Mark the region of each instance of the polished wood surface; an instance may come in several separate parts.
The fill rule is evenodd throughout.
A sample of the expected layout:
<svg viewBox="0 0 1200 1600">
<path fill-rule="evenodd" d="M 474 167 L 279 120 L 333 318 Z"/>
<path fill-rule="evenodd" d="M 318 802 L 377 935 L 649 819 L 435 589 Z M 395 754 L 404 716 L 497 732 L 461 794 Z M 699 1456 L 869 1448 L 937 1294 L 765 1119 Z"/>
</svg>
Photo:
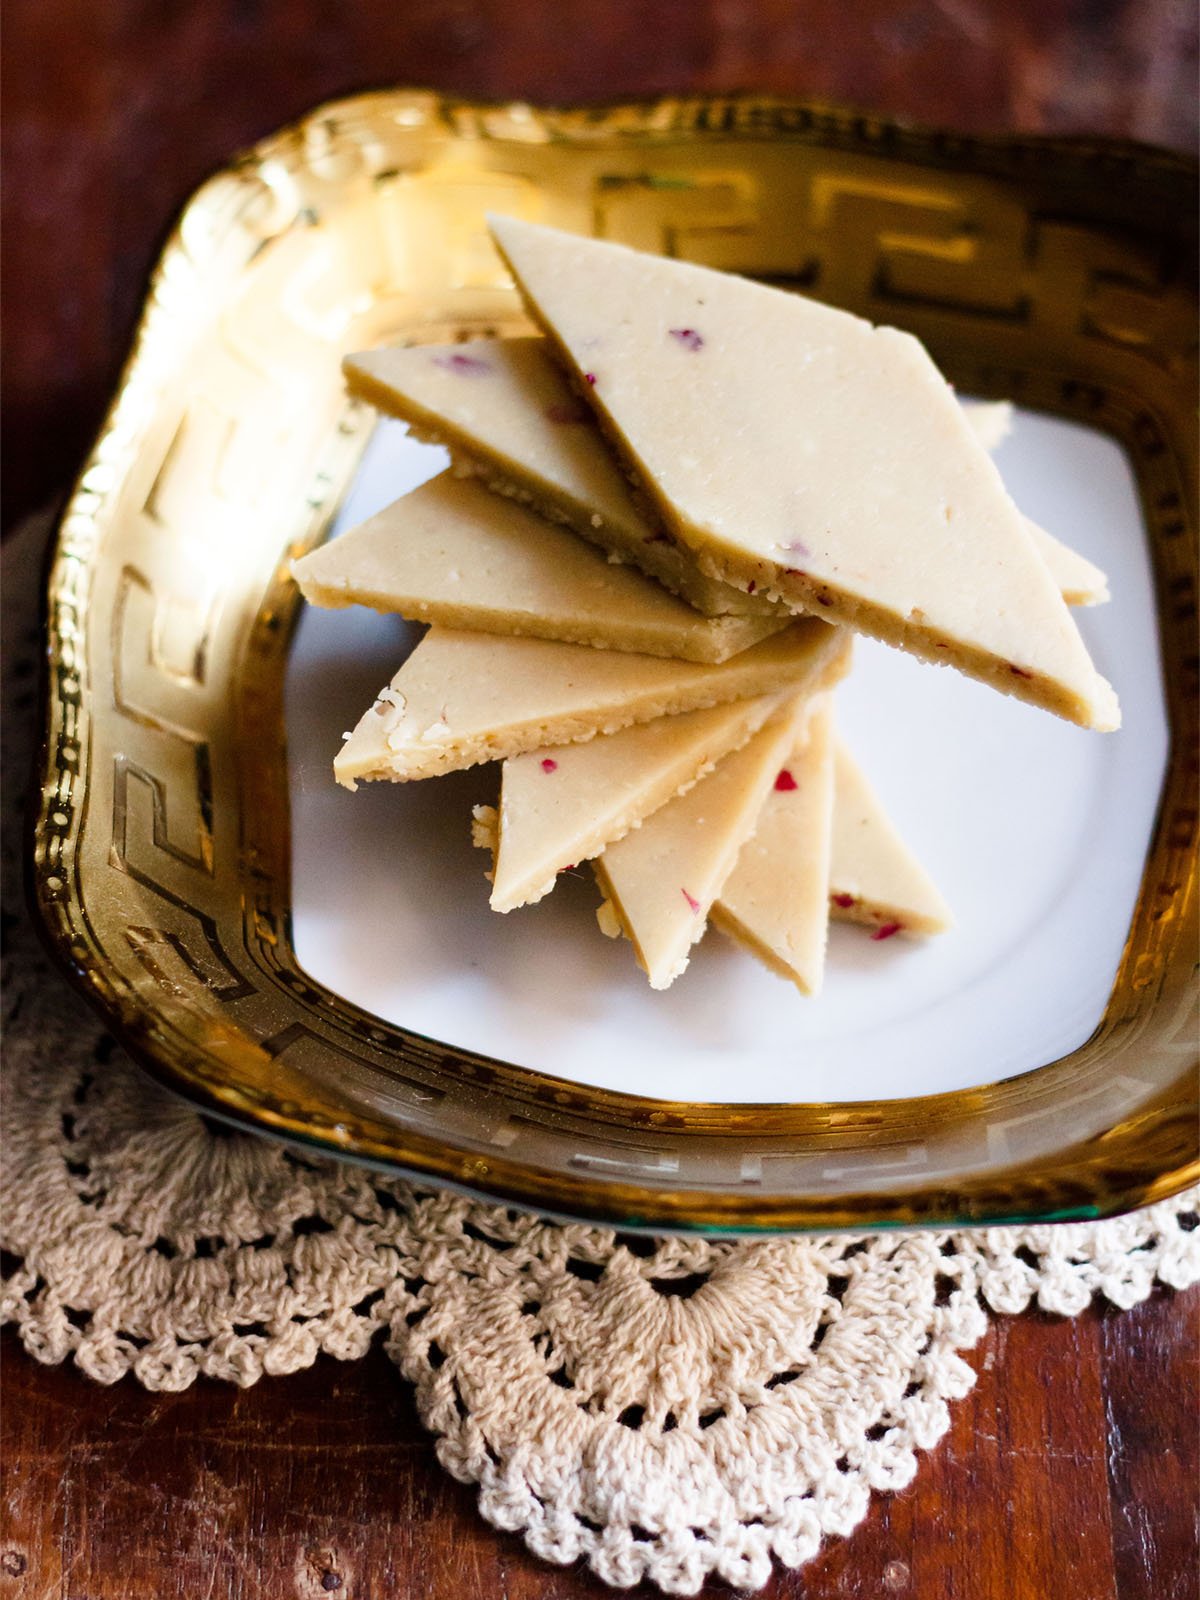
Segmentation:
<svg viewBox="0 0 1200 1600">
<path fill-rule="evenodd" d="M 147 275 L 170 220 L 193 188 L 234 151 L 324 98 L 381 83 L 409 83 L 471 94 L 564 102 L 675 90 L 759 89 L 821 95 L 960 129 L 1105 132 L 1187 147 L 1195 141 L 1195 9 L 1176 0 L 863 0 L 658 0 L 653 8 L 620 0 L 275 0 L 89 0 L 6 0 L 4 65 L 4 477 L 6 522 L 62 489 L 91 439 L 127 348 Z M 9 1337 L 4 1343 L 0 1600 L 253 1600 L 300 1597 L 560 1600 L 602 1592 L 586 1572 L 548 1569 L 475 1515 L 472 1493 L 443 1474 L 404 1384 L 382 1352 L 347 1367 L 324 1359 L 311 1371 L 241 1392 L 205 1382 L 178 1396 L 149 1396 L 129 1381 L 101 1390 L 72 1370 L 38 1368 Z M 1160 1295 L 1129 1313 L 1094 1311 L 1069 1323 L 1037 1315 L 997 1320 L 972 1360 L 981 1375 L 976 1391 L 953 1409 L 953 1430 L 902 1495 L 875 1498 L 867 1523 L 797 1574 L 777 1574 L 768 1595 L 977 1600 L 1055 1595 L 1081 1600 L 1181 1600 L 1196 1593 L 1197 1295 Z"/>
<path fill-rule="evenodd" d="M 445 1475 L 417 1419 L 410 1391 L 380 1348 L 363 1362 L 342 1365 L 324 1357 L 309 1371 L 240 1391 L 204 1380 L 180 1395 L 149 1395 L 128 1381 L 101 1390 L 73 1370 L 36 1368 L 8 1339 L 5 1346 L 5 1525 L 0 1538 L 0 1596 L 107 1600 L 314 1600 L 332 1593 L 342 1600 L 591 1600 L 607 1591 L 583 1568 L 552 1569 L 529 1555 L 516 1537 L 489 1529 L 474 1510 L 474 1492 Z M 1162 1293 L 1129 1313 L 1095 1310 L 1068 1322 L 1036 1314 L 997 1319 L 970 1360 L 980 1375 L 975 1391 L 952 1408 L 952 1430 L 902 1494 L 875 1497 L 868 1519 L 849 1539 L 832 1541 L 799 1573 L 777 1573 L 763 1594 L 773 1600 L 891 1600 L 1194 1600 L 1197 1552 L 1190 1508 L 1198 1472 L 1196 1311 L 1200 1296 Z"/>
</svg>

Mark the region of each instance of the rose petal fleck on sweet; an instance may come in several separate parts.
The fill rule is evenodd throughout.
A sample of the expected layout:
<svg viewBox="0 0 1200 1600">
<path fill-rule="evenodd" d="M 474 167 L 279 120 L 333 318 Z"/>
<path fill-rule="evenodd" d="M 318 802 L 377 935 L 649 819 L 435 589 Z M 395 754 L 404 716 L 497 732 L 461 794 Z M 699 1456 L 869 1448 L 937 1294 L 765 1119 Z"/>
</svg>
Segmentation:
<svg viewBox="0 0 1200 1600">
<path fill-rule="evenodd" d="M 871 936 L 872 940 L 877 942 L 890 938 L 902 930 L 903 924 L 899 922 L 889 922 L 883 924 L 873 932 Z"/>
<path fill-rule="evenodd" d="M 687 889 L 681 887 L 681 891 L 689 907 L 694 914 L 698 914 L 700 910 L 700 902 L 692 896 Z"/>
<path fill-rule="evenodd" d="M 432 358 L 433 364 L 442 369 L 469 376 L 481 376 L 490 373 L 492 369 L 489 363 L 479 358 L 460 352 L 455 352 L 448 355 L 439 355 Z"/>
<path fill-rule="evenodd" d="M 832 895 L 833 903 L 840 908 L 845 909 L 853 907 L 856 903 L 856 897 L 850 893 L 844 892 L 840 892 Z"/>
<path fill-rule="evenodd" d="M 558 764 L 556 760 L 552 758 L 545 758 L 540 761 L 541 770 L 547 774 L 553 773 L 557 770 Z"/>
<path fill-rule="evenodd" d="M 592 386 L 595 386 L 597 382 L 597 377 L 596 372 L 588 371 L 583 374 L 585 382 Z"/>
<path fill-rule="evenodd" d="M 798 787 L 797 783 L 792 773 L 787 768 L 780 770 L 773 785 L 776 791 L 785 792 L 795 791 Z"/>
<path fill-rule="evenodd" d="M 689 351 L 696 352 L 703 348 L 704 340 L 702 336 L 697 330 L 690 328 L 673 328 L 668 330 L 671 337 Z"/>
</svg>

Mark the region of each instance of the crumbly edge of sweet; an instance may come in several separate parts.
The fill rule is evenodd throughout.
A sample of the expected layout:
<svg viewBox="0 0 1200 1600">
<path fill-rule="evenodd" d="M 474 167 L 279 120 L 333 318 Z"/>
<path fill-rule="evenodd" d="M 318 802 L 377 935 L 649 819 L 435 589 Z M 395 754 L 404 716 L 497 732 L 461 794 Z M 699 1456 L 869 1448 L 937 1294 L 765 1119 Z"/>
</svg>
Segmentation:
<svg viewBox="0 0 1200 1600">
<path fill-rule="evenodd" d="M 403 401 L 384 385 L 350 367 L 345 372 L 350 390 L 385 413 L 404 422 L 415 441 L 447 449 L 451 456 L 451 468 L 457 476 L 476 478 L 492 492 L 528 507 L 548 520 L 569 529 L 605 551 L 616 564 L 633 564 L 704 614 L 716 617 L 725 613 L 713 611 L 710 596 L 720 596 L 723 587 L 694 569 L 694 594 L 685 593 L 688 575 L 673 545 L 662 547 L 650 543 L 642 550 L 643 539 L 627 537 L 623 545 L 613 546 L 613 527 L 599 514 L 562 496 L 556 497 L 546 491 L 536 495 L 529 485 L 516 479 L 498 457 L 486 457 L 441 418 L 407 399 Z M 728 598 L 736 605 L 736 590 Z M 608 539 L 599 537 L 606 530 Z"/>
<path fill-rule="evenodd" d="M 704 534 L 705 548 L 693 552 L 699 567 L 711 577 L 783 604 L 798 615 L 814 615 L 838 623 L 935 666 L 951 666 L 1001 692 L 1052 713 L 1079 726 L 1105 733 L 1120 728 L 1120 711 L 1114 691 L 1093 667 L 1095 693 L 1093 706 L 1060 683 L 1015 662 L 999 663 L 995 657 L 930 627 L 919 614 L 903 618 L 844 590 L 828 580 L 812 578 L 800 568 L 785 568 Z"/>
<path fill-rule="evenodd" d="M 736 693 L 673 693 L 656 700 L 653 709 L 629 706 L 598 721 L 578 714 L 527 722 L 509 730 L 508 738 L 500 743 L 483 734 L 461 739 L 451 746 L 414 742 L 408 754 L 426 758 L 417 765 L 391 760 L 373 769 L 357 765 L 351 772 L 342 758 L 346 747 L 333 762 L 336 781 L 353 790 L 357 780 L 404 782 L 427 778 L 555 745 L 585 742 L 596 736 L 669 716 L 775 693 L 810 696 L 832 687 L 848 674 L 852 657 L 851 636 L 832 629 L 830 638 L 822 644 L 822 655 L 812 663 L 807 676 L 745 686 Z M 389 686 L 376 698 L 375 707 L 397 692 Z"/>
<path fill-rule="evenodd" d="M 495 861 L 498 848 L 499 824 L 499 813 L 496 806 L 485 804 L 477 804 L 472 808 L 471 841 L 473 847 L 488 852 L 492 861 L 492 870 L 485 870 L 485 876 L 489 882 L 493 881 Z"/>
<path fill-rule="evenodd" d="M 731 938 L 777 976 L 793 984 L 803 995 L 811 997 L 819 991 L 820 984 L 811 985 L 798 970 L 783 960 L 775 950 L 760 939 L 718 898 L 709 910 L 709 922 Z"/>
<path fill-rule="evenodd" d="M 330 584 L 324 580 L 299 575 L 296 569 L 297 563 L 291 568 L 291 575 L 304 599 L 308 604 L 324 609 L 346 609 L 355 604 L 364 604 L 346 587 Z"/>
<path fill-rule="evenodd" d="M 687 948 L 666 972 L 652 974 L 644 953 L 620 907 L 620 901 L 604 868 L 602 855 L 591 863 L 602 897 L 601 905 L 597 908 L 596 917 L 601 931 L 610 937 L 625 937 L 632 946 L 638 964 L 648 977 L 651 988 L 661 992 L 670 987 L 689 965 L 691 952 L 695 945 L 702 937 L 707 926 L 707 918 L 696 918 L 698 923 Z M 617 929 L 615 934 L 610 931 L 615 920 Z"/>
<path fill-rule="evenodd" d="M 770 685 L 725 698 L 671 699 L 644 714 L 614 714 L 595 721 L 579 715 L 528 723 L 512 730 L 505 741 L 494 741 L 484 734 L 461 740 L 451 748 L 413 747 L 412 754 L 426 757 L 418 765 L 410 762 L 402 768 L 394 759 L 387 766 L 368 771 L 355 771 L 351 776 L 362 781 L 414 781 L 563 744 L 580 743 L 664 716 L 674 715 L 771 692 Z"/>
<path fill-rule="evenodd" d="M 1000 663 L 995 657 L 932 628 L 919 615 L 901 619 L 894 613 L 851 594 L 827 580 L 810 578 L 802 569 L 785 568 L 704 535 L 706 547 L 693 553 L 699 567 L 710 576 L 782 604 L 797 615 L 815 615 L 872 638 L 934 666 L 951 666 L 1000 692 L 1050 712 L 1074 724 L 1103 733 L 1120 728 L 1120 711 L 1113 688 L 1094 669 L 1095 705 L 1090 707 L 1080 696 L 1054 680 L 1014 662 Z M 1112 709 L 1105 712 L 1106 698 Z M 644 495 L 639 484 L 635 494 Z"/>
<path fill-rule="evenodd" d="M 474 604 L 459 606 L 452 601 L 386 596 L 345 579 L 335 582 L 293 570 L 292 575 L 307 603 L 322 609 L 345 609 L 357 604 L 383 615 L 397 615 L 409 620 L 507 636 L 516 635 L 718 666 L 792 623 L 794 616 L 786 612 L 777 618 L 706 617 L 697 613 L 697 630 L 685 643 L 667 624 L 660 630 L 633 623 L 620 638 L 620 625 L 603 638 L 586 624 L 553 623 L 538 614 L 509 610 L 491 612 Z"/>
<path fill-rule="evenodd" d="M 660 630 L 643 624 L 618 624 L 603 631 L 585 621 L 557 620 L 513 609 L 492 610 L 473 604 L 457 604 L 451 600 L 423 599 L 410 596 L 397 600 L 352 585 L 344 589 L 307 580 L 299 585 L 305 600 L 324 609 L 341 609 L 358 604 L 384 615 L 395 615 L 411 621 L 503 637 L 527 637 L 591 648 L 720 666 L 776 629 L 760 630 L 744 641 L 722 631 L 707 632 L 701 627 L 689 641 L 682 641 L 669 624 Z M 708 619 L 696 617 L 702 626 Z M 794 620 L 790 615 L 781 627 Z"/>
<path fill-rule="evenodd" d="M 770 618 L 775 608 L 703 573 L 685 550 L 664 532 L 647 537 L 640 531 L 626 530 L 568 496 L 555 494 L 551 486 L 543 486 L 539 492 L 512 475 L 511 468 L 498 457 L 485 457 L 442 419 L 413 402 L 399 403 L 395 394 L 371 376 L 351 367 L 344 367 L 349 391 L 388 415 L 405 422 L 413 439 L 449 450 L 453 469 L 458 476 L 478 478 L 489 490 L 527 506 L 607 552 L 615 562 L 633 564 L 712 620 Z"/>
<path fill-rule="evenodd" d="M 778 614 L 782 608 L 705 574 L 691 556 L 665 531 L 635 536 L 583 504 L 563 495 L 557 499 L 549 485 L 538 491 L 501 469 L 495 462 L 482 459 L 454 439 L 436 438 L 411 426 L 410 431 L 423 442 L 441 444 L 451 452 L 452 468 L 459 476 L 476 478 L 492 492 L 527 506 L 542 517 L 567 528 L 606 553 L 613 563 L 633 565 L 712 621 L 732 625 L 753 622 L 787 624 Z M 765 630 L 754 637 L 766 637 Z"/>
</svg>

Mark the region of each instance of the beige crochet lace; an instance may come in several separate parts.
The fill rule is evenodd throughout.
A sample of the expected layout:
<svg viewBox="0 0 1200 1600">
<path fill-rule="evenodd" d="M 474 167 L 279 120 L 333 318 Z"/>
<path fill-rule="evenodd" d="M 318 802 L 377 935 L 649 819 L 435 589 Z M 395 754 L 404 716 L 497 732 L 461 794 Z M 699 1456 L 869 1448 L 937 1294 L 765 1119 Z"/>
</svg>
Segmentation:
<svg viewBox="0 0 1200 1600">
<path fill-rule="evenodd" d="M 988 1308 L 1078 1313 L 1099 1292 L 1120 1307 L 1145 1299 L 1157 1281 L 1181 1288 L 1200 1279 L 1197 1193 L 1109 1223 L 978 1232 L 716 1242 L 624 1236 L 602 1228 L 556 1225 L 220 1130 L 140 1076 L 51 970 L 24 921 L 16 918 L 5 959 L 3 1246 L 7 1256 L 0 1312 L 39 1361 L 67 1359 L 105 1384 L 130 1373 L 150 1389 L 178 1390 L 201 1374 L 245 1385 L 309 1365 L 322 1352 L 353 1360 L 378 1337 L 411 1383 L 445 1469 L 478 1487 L 481 1513 L 551 1562 L 586 1559 L 599 1578 L 621 1587 L 647 1578 L 670 1594 L 693 1594 L 712 1573 L 742 1589 L 763 1585 L 775 1560 L 793 1567 L 811 1558 L 826 1534 L 848 1534 L 866 1513 L 871 1489 L 900 1489 L 949 1425 L 948 1403 L 970 1389 L 974 1375 L 960 1353 L 981 1338 Z M 13 826 L 6 829 L 6 905 L 15 906 Z M 29 683 L 7 629 L 11 690 Z"/>
</svg>

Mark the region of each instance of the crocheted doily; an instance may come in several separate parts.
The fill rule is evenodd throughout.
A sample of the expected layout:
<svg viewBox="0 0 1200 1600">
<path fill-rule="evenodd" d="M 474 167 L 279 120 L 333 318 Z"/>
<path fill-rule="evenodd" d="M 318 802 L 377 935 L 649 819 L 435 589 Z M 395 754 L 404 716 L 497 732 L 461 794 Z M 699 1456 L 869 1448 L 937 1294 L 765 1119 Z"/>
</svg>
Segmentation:
<svg viewBox="0 0 1200 1600">
<path fill-rule="evenodd" d="M 827 1533 L 848 1534 L 865 1514 L 871 1489 L 898 1490 L 949 1426 L 948 1402 L 969 1390 L 974 1375 L 960 1354 L 983 1334 L 986 1310 L 1078 1313 L 1099 1292 L 1120 1307 L 1145 1299 L 1157 1281 L 1180 1288 L 1200 1279 L 1199 1192 L 1109 1223 L 1035 1228 L 719 1242 L 631 1237 L 600 1228 L 569 1226 L 443 1194 L 220 1129 L 143 1078 L 51 970 L 23 919 L 10 917 L 5 965 L 3 1247 L 7 1255 L 0 1313 L 40 1361 L 73 1361 L 105 1384 L 130 1373 L 150 1389 L 181 1390 L 201 1374 L 243 1384 L 310 1365 L 320 1352 L 356 1359 L 378 1336 L 410 1382 L 444 1467 L 478 1486 L 482 1515 L 555 1563 L 583 1558 L 610 1585 L 650 1579 L 668 1593 L 693 1594 L 711 1573 L 742 1589 L 764 1584 L 774 1559 L 793 1567 L 812 1557 Z M 6 628 L 9 691 L 26 694 L 34 634 Z M 11 822 L 5 847 L 5 904 L 18 905 Z"/>
</svg>

